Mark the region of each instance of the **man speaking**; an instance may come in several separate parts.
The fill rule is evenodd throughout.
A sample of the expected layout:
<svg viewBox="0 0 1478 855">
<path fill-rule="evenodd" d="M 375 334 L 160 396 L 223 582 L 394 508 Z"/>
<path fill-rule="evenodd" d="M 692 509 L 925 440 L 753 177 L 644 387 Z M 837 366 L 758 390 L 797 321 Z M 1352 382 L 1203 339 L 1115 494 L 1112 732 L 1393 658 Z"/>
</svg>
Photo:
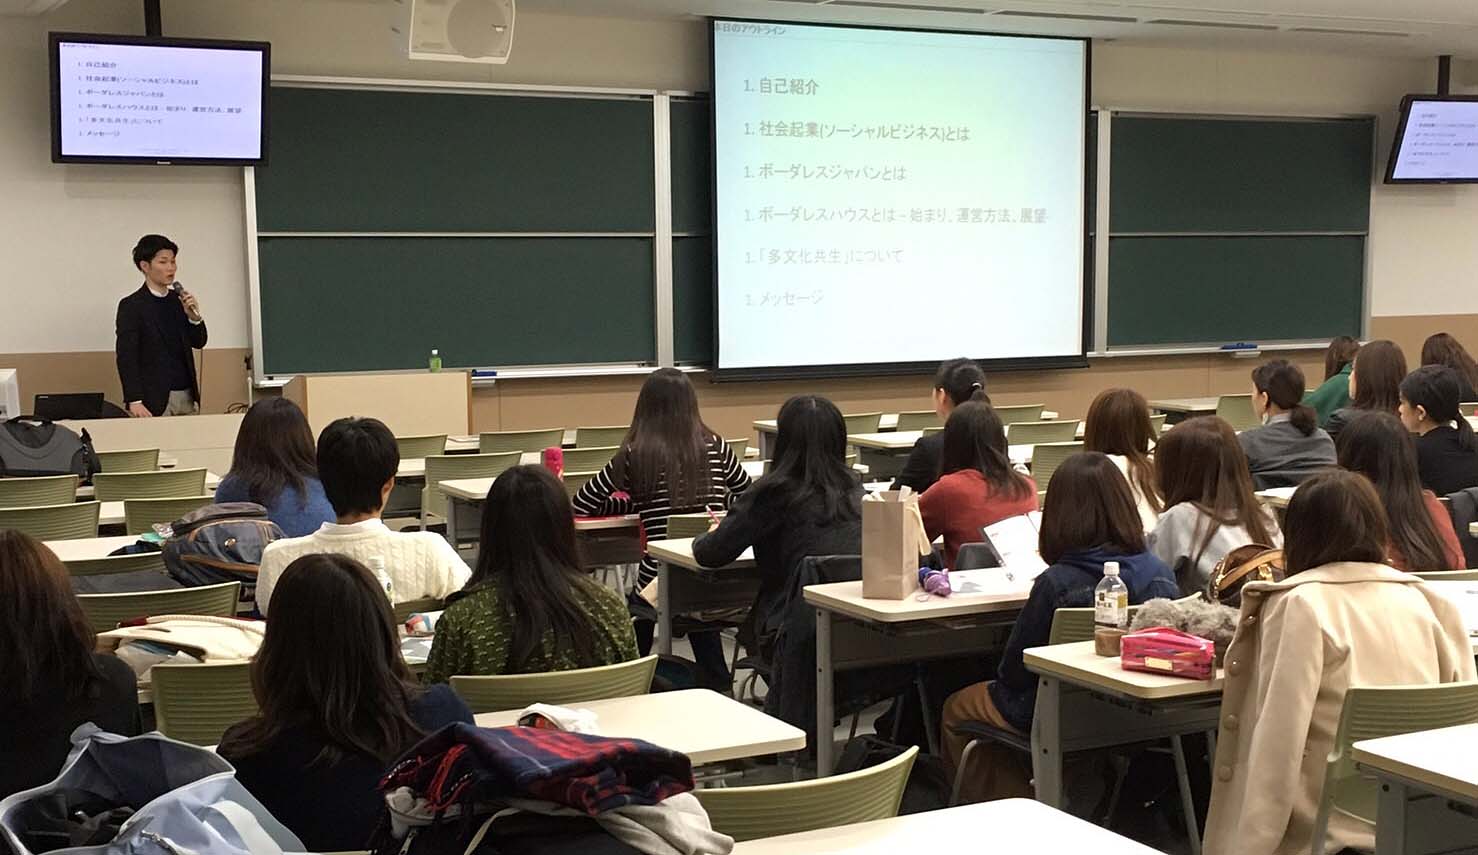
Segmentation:
<svg viewBox="0 0 1478 855">
<path fill-rule="evenodd" d="M 142 287 L 119 302 L 116 318 L 116 361 L 128 413 L 133 417 L 192 414 L 198 411 L 199 391 L 192 350 L 206 347 L 207 331 L 196 299 L 175 280 L 178 246 L 163 235 L 152 234 L 143 236 L 132 251 L 134 265 L 146 277 Z"/>
</svg>

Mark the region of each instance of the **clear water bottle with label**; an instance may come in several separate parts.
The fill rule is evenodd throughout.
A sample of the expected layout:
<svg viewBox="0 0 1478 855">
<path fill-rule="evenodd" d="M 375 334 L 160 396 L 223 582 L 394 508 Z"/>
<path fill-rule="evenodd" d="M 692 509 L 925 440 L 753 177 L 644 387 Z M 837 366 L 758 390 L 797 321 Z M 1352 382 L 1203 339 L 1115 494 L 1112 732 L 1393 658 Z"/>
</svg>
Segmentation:
<svg viewBox="0 0 1478 855">
<path fill-rule="evenodd" d="M 1105 562 L 1103 578 L 1095 588 L 1094 599 L 1095 651 L 1102 656 L 1119 656 L 1120 641 L 1128 626 L 1129 620 L 1128 588 L 1120 577 L 1120 570 L 1118 562 Z"/>
<path fill-rule="evenodd" d="M 430 372 L 440 372 L 442 369 L 442 359 L 439 353 L 439 349 L 432 349 L 430 355 L 428 362 L 428 367 Z"/>
<path fill-rule="evenodd" d="M 366 564 L 391 602 L 395 603 L 395 595 L 393 582 L 386 569 L 386 565 L 383 556 L 376 555 L 369 558 Z"/>
</svg>

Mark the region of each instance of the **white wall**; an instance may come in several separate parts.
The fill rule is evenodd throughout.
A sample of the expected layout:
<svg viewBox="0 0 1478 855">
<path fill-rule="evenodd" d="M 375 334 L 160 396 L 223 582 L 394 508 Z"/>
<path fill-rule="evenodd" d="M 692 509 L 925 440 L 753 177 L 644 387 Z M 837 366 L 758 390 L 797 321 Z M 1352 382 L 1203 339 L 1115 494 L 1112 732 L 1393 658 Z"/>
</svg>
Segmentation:
<svg viewBox="0 0 1478 855">
<path fill-rule="evenodd" d="M 249 341 L 240 171 L 218 168 L 60 166 L 50 163 L 45 33 L 52 29 L 140 32 L 139 4 L 119 0 L 73 0 L 43 18 L 0 18 L 0 103 L 7 104 L 7 120 L 0 124 L 0 257 L 10 261 L 11 273 L 0 288 L 0 353 L 111 350 L 115 301 L 138 284 L 127 257 L 133 242 L 145 231 L 164 231 L 182 244 L 180 278 L 199 294 L 212 325 L 212 347 L 245 347 Z M 388 0 L 166 0 L 163 13 L 166 34 L 272 40 L 274 71 L 281 73 L 682 89 L 707 88 L 707 39 L 698 21 L 569 16 L 520 11 L 512 60 L 507 66 L 407 62 L 387 29 L 394 10 Z M 1094 104 L 1129 109 L 1254 113 L 1377 113 L 1381 129 L 1381 169 L 1401 94 L 1430 89 L 1434 63 L 1422 60 L 1110 44 L 1094 47 Z M 1478 214 L 1478 187 L 1391 189 L 1378 184 L 1373 192 L 1371 255 L 1373 315 L 1477 314 L 1478 242 L 1471 237 Z"/>
</svg>

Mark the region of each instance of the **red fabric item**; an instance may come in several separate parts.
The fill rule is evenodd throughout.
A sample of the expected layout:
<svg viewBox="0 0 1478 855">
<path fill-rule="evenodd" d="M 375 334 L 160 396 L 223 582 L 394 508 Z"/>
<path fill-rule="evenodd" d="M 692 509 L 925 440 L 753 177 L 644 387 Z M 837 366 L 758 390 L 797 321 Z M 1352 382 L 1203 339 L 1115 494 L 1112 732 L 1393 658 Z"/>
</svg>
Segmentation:
<svg viewBox="0 0 1478 855">
<path fill-rule="evenodd" d="M 944 537 L 944 562 L 947 569 L 954 568 L 958 551 L 963 544 L 981 542 L 980 528 L 1010 517 L 1037 511 L 1037 488 L 1030 478 L 1026 479 L 1028 487 L 1019 498 L 1008 498 L 989 487 L 983 474 L 975 470 L 961 470 L 943 476 L 920 496 L 920 509 L 927 535 L 931 540 L 940 535 Z"/>
<path fill-rule="evenodd" d="M 1390 543 L 1387 549 L 1391 566 L 1403 571 L 1422 570 L 1456 570 L 1465 569 L 1465 557 L 1449 512 L 1431 490 L 1423 490 L 1423 498 L 1425 506 L 1443 543 L 1445 566 L 1441 568 L 1412 568 L 1407 564 L 1407 560 L 1394 543 Z"/>
</svg>

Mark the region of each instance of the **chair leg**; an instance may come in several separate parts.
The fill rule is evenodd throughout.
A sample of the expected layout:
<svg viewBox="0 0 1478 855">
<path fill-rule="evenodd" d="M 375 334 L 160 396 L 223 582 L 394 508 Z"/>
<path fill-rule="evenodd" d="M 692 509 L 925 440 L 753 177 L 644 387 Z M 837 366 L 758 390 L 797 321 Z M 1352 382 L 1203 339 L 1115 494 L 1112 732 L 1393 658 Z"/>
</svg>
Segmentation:
<svg viewBox="0 0 1478 855">
<path fill-rule="evenodd" d="M 921 670 L 916 676 L 914 681 L 920 704 L 923 727 L 925 732 L 926 743 L 930 752 L 936 755 L 940 752 L 939 743 L 933 716 L 929 704 L 926 687 Z"/>
<path fill-rule="evenodd" d="M 953 807 L 959 804 L 961 790 L 966 772 L 969 767 L 969 761 L 976 747 L 980 744 L 980 740 L 972 740 L 964 747 L 953 783 L 949 802 L 949 806 Z"/>
<path fill-rule="evenodd" d="M 1190 841 L 1190 855 L 1201 855 L 1201 843 L 1194 802 L 1191 791 L 1182 740 L 1178 734 L 1170 738 L 1186 826 Z"/>
<path fill-rule="evenodd" d="M 1115 770 L 1115 781 L 1110 796 L 1103 822 L 1103 827 L 1112 829 L 1112 822 L 1122 795 L 1124 785 L 1129 769 L 1130 761 L 1128 757 L 1122 754 L 1114 753 L 1109 759 Z"/>
<path fill-rule="evenodd" d="M 855 740 L 860 721 L 861 711 L 860 709 L 853 714 L 849 732 L 848 741 Z"/>
</svg>

